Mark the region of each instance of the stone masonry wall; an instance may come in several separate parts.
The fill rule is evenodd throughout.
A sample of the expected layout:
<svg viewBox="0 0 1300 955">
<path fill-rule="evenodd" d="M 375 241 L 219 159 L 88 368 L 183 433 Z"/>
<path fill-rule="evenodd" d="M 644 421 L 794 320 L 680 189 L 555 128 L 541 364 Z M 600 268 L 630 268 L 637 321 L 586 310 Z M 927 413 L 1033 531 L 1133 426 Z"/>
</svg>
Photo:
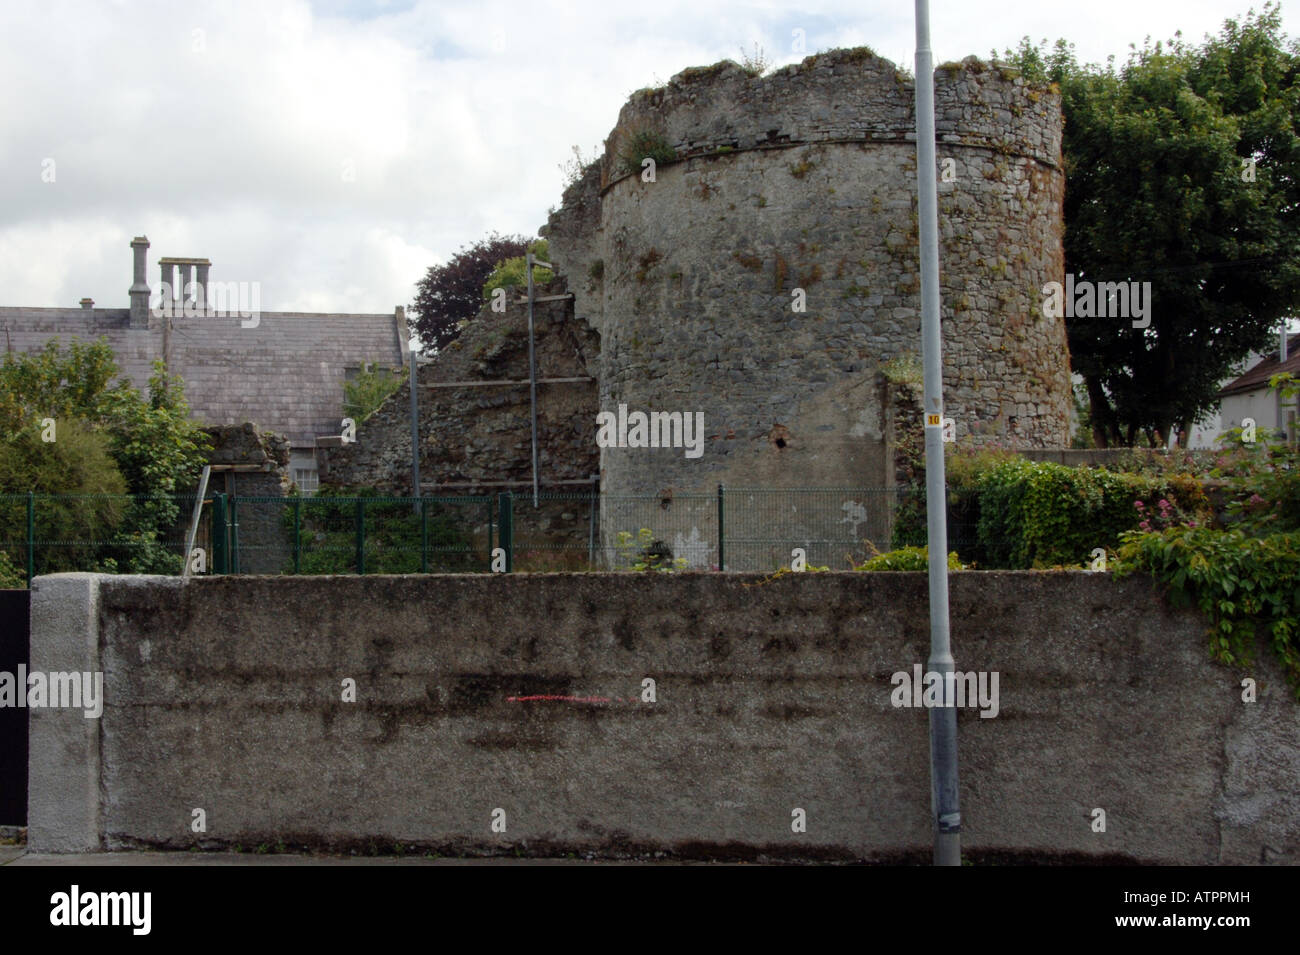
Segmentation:
<svg viewBox="0 0 1300 955">
<path fill-rule="evenodd" d="M 529 381 L 527 307 L 514 302 L 524 293 L 511 288 L 505 314 L 485 308 L 446 349 L 418 371 L 421 482 L 426 496 L 496 495 L 506 490 L 530 500 L 516 504 L 514 521 L 517 558 L 533 551 L 560 550 L 559 556 L 536 555 L 534 570 L 580 565 L 589 558 L 591 511 L 585 500 L 553 498 L 534 510 L 531 500 L 530 398 L 528 385 L 451 388 L 424 387 L 436 382 L 475 381 Z M 596 401 L 595 364 L 599 349 L 598 335 L 587 324 L 572 321 L 572 301 L 550 301 L 534 305 L 535 347 L 538 378 L 588 378 L 592 381 L 538 385 L 539 485 L 550 494 L 589 495 L 597 489 L 589 480 L 597 471 L 598 459 L 594 436 Z M 404 383 L 371 417 L 358 424 L 355 443 L 317 451 L 322 484 L 340 487 L 369 487 L 397 496 L 411 495 L 409 385 Z M 538 287 L 537 296 L 563 294 L 563 282 Z M 475 525 L 471 531 L 477 543 L 487 543 L 487 527 Z"/>
<path fill-rule="evenodd" d="M 287 494 L 291 486 L 288 470 L 290 443 L 284 436 L 271 432 L 259 432 L 253 423 L 246 422 L 240 425 L 213 426 L 203 429 L 212 442 L 213 450 L 208 453 L 208 462 L 216 468 L 210 476 L 209 494 L 221 492 L 229 496 L 278 498 Z M 239 563 L 238 571 L 242 573 L 271 574 L 283 573 L 292 560 L 292 535 L 283 525 L 280 505 L 272 502 L 250 502 L 239 503 L 236 513 Z M 205 511 L 203 535 L 210 540 L 210 512 Z M 233 466 L 244 470 L 229 470 Z"/>
<path fill-rule="evenodd" d="M 881 366 L 918 354 L 920 335 L 913 85 L 890 64 L 860 49 L 823 54 L 759 79 L 730 64 L 679 73 L 665 88 L 633 94 L 606 144 L 605 155 L 570 189 L 546 228 L 552 258 L 576 292 L 575 311 L 602 333 L 600 409 L 703 411 L 707 438 L 703 457 L 688 460 L 680 449 L 608 448 L 601 452 L 602 487 L 612 494 L 706 491 L 715 486 L 883 486 L 890 483 L 888 387 Z M 1069 371 L 1064 326 L 1041 315 L 1041 286 L 1063 272 L 1060 96 L 972 60 L 936 73 L 946 414 L 955 419 L 960 439 L 977 443 L 998 439 L 1029 447 L 1061 447 L 1068 437 Z M 654 183 L 622 168 L 633 135 L 663 137 L 681 161 L 658 164 Z M 794 290 L 806 293 L 806 312 L 792 311 Z"/>
</svg>

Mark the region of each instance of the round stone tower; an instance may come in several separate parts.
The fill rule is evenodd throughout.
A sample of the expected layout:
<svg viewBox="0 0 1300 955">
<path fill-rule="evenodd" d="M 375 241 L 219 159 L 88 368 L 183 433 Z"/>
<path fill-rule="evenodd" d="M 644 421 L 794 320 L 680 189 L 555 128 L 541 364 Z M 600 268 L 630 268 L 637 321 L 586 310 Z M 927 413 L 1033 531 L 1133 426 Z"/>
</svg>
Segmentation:
<svg viewBox="0 0 1300 955">
<path fill-rule="evenodd" d="M 729 63 L 681 72 L 662 88 L 637 92 L 624 107 L 599 162 L 569 190 L 547 227 L 551 257 L 575 291 L 575 311 L 601 334 L 600 395 L 604 412 L 703 414 L 702 448 L 607 446 L 600 452 L 603 493 L 682 496 L 738 487 L 883 487 L 892 483 L 896 383 L 920 366 L 920 312 L 913 83 L 888 62 L 861 48 L 821 54 L 762 78 Z M 1061 114 L 1058 94 L 1027 84 L 1014 72 L 971 59 L 935 72 L 945 410 L 961 443 L 997 441 L 1023 447 L 1061 447 L 1067 442 L 1070 382 L 1064 323 L 1043 315 L 1041 287 L 1063 278 Z"/>
</svg>

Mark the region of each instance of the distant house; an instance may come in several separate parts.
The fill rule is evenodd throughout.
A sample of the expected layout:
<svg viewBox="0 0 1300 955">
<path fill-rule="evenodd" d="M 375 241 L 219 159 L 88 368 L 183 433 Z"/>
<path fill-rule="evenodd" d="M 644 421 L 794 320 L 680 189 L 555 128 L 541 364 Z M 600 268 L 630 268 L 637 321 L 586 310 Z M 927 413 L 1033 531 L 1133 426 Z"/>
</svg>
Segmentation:
<svg viewBox="0 0 1300 955">
<path fill-rule="evenodd" d="M 1294 438 L 1296 431 L 1296 407 L 1294 401 L 1284 404 L 1277 390 L 1269 387 L 1269 380 L 1273 375 L 1289 372 L 1300 378 L 1300 335 L 1291 335 L 1288 339 L 1285 359 L 1278 349 L 1266 355 L 1244 373 L 1220 389 L 1220 416 L 1223 430 L 1241 426 L 1244 420 L 1253 419 L 1258 432 L 1284 432 Z"/>
<path fill-rule="evenodd" d="M 133 239 L 134 269 L 129 308 L 96 308 L 90 299 L 81 299 L 80 308 L 0 307 L 0 333 L 7 351 L 35 352 L 51 339 L 91 341 L 103 336 L 114 350 L 122 375 L 143 391 L 157 359 L 162 358 L 170 372 L 182 376 L 194 418 L 210 426 L 254 422 L 258 429 L 278 432 L 290 440 L 290 475 L 304 491 L 316 488 L 316 440 L 341 434 L 343 383 L 365 364 L 401 368 L 407 353 L 408 330 L 400 307 L 392 314 L 265 312 L 257 308 L 258 292 L 243 283 L 210 283 L 208 259 L 160 258 L 161 289 L 156 305 L 150 308 L 151 289 L 145 281 L 147 238 Z"/>
</svg>

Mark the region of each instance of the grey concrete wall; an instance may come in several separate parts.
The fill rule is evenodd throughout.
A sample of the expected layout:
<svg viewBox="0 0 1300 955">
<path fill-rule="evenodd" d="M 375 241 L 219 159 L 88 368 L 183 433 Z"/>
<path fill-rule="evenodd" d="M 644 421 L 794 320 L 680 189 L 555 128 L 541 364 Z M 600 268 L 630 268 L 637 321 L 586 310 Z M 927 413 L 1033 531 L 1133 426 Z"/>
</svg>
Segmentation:
<svg viewBox="0 0 1300 955">
<path fill-rule="evenodd" d="M 391 849 L 396 844 L 465 852 L 651 851 L 824 859 L 927 859 L 930 841 L 927 712 L 892 707 L 890 675 L 926 660 L 928 637 L 924 575 L 829 573 L 763 578 L 751 575 L 577 575 L 194 579 L 65 576 L 37 579 L 33 606 L 32 661 L 104 670 L 106 709 L 93 736 L 55 712 L 32 714 L 32 850 L 277 844 Z M 1148 582 L 1081 573 L 957 573 L 952 580 L 952 631 L 958 668 L 1000 672 L 1000 713 L 990 720 L 963 710 L 959 724 L 964 847 L 976 859 L 1041 857 L 1186 863 L 1297 862 L 1300 858 L 1300 712 L 1266 653 L 1249 675 L 1260 682 L 1258 702 L 1241 701 L 1240 672 L 1209 663 L 1204 623 L 1195 613 L 1169 610 Z M 644 677 L 657 681 L 657 702 L 639 699 Z M 341 682 L 356 679 L 357 703 L 341 702 Z M 807 833 L 791 832 L 792 810 L 806 810 Z M 1106 810 L 1106 832 L 1091 830 L 1093 808 Z M 190 830 L 195 808 L 206 811 L 207 832 Z M 505 810 L 506 832 L 490 831 L 494 809 Z"/>
<path fill-rule="evenodd" d="M 29 763 L 28 814 L 29 833 L 38 833 L 36 844 L 50 846 L 56 851 L 90 851 L 102 847 L 103 821 L 100 815 L 101 721 L 86 718 L 82 710 L 66 708 L 32 708 L 28 713 Z M 31 618 L 32 633 L 40 636 L 30 641 L 28 672 L 101 671 L 98 614 L 99 586 L 101 578 L 91 574 L 70 573 L 35 578 L 32 583 Z"/>
</svg>

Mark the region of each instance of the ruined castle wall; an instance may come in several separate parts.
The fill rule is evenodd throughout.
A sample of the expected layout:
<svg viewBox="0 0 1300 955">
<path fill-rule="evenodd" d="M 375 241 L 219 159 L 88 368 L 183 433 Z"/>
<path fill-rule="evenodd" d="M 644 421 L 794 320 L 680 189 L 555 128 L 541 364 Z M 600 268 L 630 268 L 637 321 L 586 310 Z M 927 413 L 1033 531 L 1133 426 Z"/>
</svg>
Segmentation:
<svg viewBox="0 0 1300 955">
<path fill-rule="evenodd" d="M 436 383 L 475 381 L 524 381 L 529 379 L 527 308 L 514 302 L 520 291 L 513 288 L 505 313 L 495 313 L 486 307 L 445 350 L 418 370 L 422 485 L 441 492 L 505 481 L 531 481 L 530 400 L 528 386 L 429 388 Z M 401 497 L 411 494 L 410 389 L 406 382 L 373 415 L 358 424 L 355 443 L 319 451 L 321 480 L 329 485 L 376 488 Z M 544 484 L 591 477 L 595 470 L 595 381 L 538 386 L 539 471 Z M 588 364 L 599 350 L 593 331 L 571 321 L 571 303 L 551 300 L 534 305 L 536 363 L 539 378 L 595 378 Z M 562 283 L 538 287 L 538 296 L 563 293 Z"/>
<path fill-rule="evenodd" d="M 530 395 L 528 385 L 485 387 L 427 387 L 436 383 L 475 381 L 527 381 L 529 377 L 527 308 L 514 302 L 521 292 L 512 288 L 504 314 L 485 307 L 443 351 L 418 371 L 421 482 L 425 496 L 497 495 L 508 490 L 522 498 L 515 508 L 516 551 L 559 549 L 565 553 L 552 555 L 555 566 L 571 566 L 560 558 L 586 561 L 591 519 L 586 500 L 553 500 L 534 510 L 531 503 Z M 588 495 L 597 488 L 588 482 L 599 466 L 593 428 L 597 407 L 594 362 L 600 348 L 593 329 L 573 320 L 570 300 L 536 303 L 534 318 L 538 378 L 587 378 L 591 381 L 538 385 L 539 480 L 543 490 Z M 374 488 L 393 496 L 411 496 L 410 384 L 404 383 L 373 415 L 358 424 L 355 443 L 317 451 L 322 485 Z M 471 529 L 476 543 L 487 544 L 486 509 L 471 511 L 482 524 Z M 563 294 L 563 282 L 538 287 L 538 296 Z"/>
<path fill-rule="evenodd" d="M 689 460 L 680 449 L 605 448 L 600 456 L 603 488 L 612 494 L 706 491 L 721 483 L 731 486 L 882 486 L 891 482 L 887 366 L 920 353 L 913 85 L 890 64 L 864 51 L 838 51 L 757 79 L 732 64 L 681 73 L 662 89 L 636 93 L 622 111 L 600 166 L 572 188 L 548 227 L 552 259 L 573 281 L 576 313 L 602 333 L 600 408 L 704 412 L 706 439 L 703 457 Z M 946 407 L 960 438 L 978 443 L 997 438 L 1032 447 L 1063 446 L 1068 431 L 1069 375 L 1064 325 L 1042 317 L 1040 288 L 1063 273 L 1060 97 L 972 61 L 936 73 Z M 626 171 L 634 137 L 661 136 L 681 160 L 658 164 L 653 183 Z M 593 191 L 600 190 L 600 228 L 590 232 Z M 792 310 L 796 289 L 806 294 L 806 312 Z"/>
</svg>

